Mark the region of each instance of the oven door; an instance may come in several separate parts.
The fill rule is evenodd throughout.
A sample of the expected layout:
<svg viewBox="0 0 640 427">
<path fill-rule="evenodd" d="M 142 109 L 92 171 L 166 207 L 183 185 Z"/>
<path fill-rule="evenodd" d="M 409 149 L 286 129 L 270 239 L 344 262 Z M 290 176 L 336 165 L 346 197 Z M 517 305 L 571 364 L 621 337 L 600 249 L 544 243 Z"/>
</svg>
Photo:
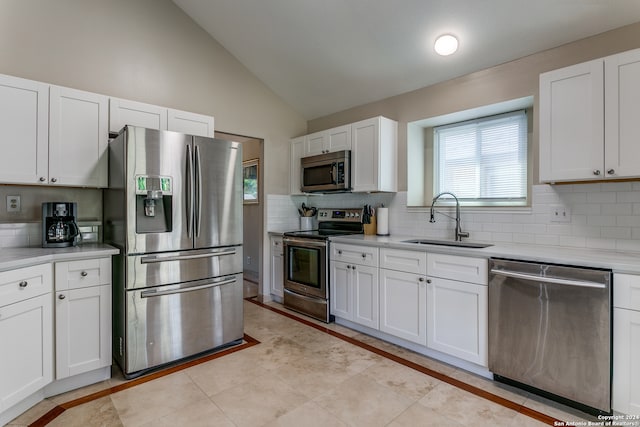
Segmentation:
<svg viewBox="0 0 640 427">
<path fill-rule="evenodd" d="M 303 295 L 316 297 L 324 299 L 328 299 L 327 277 L 327 259 L 328 255 L 327 246 L 327 241 L 321 240 L 287 237 L 283 238 L 285 262 L 285 269 L 284 288 Z"/>
</svg>

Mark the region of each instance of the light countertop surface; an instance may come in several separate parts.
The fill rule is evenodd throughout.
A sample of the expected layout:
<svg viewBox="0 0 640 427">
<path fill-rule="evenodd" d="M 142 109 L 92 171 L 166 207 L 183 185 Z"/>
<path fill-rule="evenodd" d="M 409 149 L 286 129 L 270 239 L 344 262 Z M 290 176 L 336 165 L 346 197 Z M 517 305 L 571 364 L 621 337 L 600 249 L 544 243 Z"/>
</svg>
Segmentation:
<svg viewBox="0 0 640 427">
<path fill-rule="evenodd" d="M 363 245 L 430 252 L 473 257 L 489 258 L 494 257 L 537 262 L 610 269 L 615 273 L 640 274 L 640 252 L 619 252 L 607 250 L 536 245 L 504 243 L 496 243 L 486 248 L 469 248 L 450 246 L 416 244 L 403 242 L 406 240 L 419 239 L 415 236 L 397 235 L 386 236 L 368 235 L 331 236 L 331 242 Z M 420 237 L 424 239 L 430 238 Z"/>
<path fill-rule="evenodd" d="M 119 250 L 115 247 L 99 243 L 93 244 L 85 244 L 74 247 L 60 248 L 41 248 L 35 247 L 13 248 L 2 248 L 0 251 L 0 271 L 3 271 L 45 263 L 59 261 L 66 261 L 82 259 L 103 257 L 118 254 Z"/>
</svg>

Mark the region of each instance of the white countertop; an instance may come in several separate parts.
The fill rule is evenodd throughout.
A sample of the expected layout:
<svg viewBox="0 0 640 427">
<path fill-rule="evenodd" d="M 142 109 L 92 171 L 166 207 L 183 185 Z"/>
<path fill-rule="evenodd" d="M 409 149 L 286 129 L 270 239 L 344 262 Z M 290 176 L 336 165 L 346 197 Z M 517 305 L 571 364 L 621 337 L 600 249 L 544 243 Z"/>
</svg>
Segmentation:
<svg viewBox="0 0 640 427">
<path fill-rule="evenodd" d="M 403 242 L 407 240 L 418 239 L 414 236 L 393 235 L 389 236 L 363 235 L 331 236 L 331 242 L 356 244 L 372 246 L 393 248 L 485 258 L 495 257 L 549 263 L 563 264 L 588 267 L 611 269 L 615 273 L 621 273 L 640 274 L 640 252 L 619 252 L 606 250 L 552 246 L 500 243 L 496 243 L 486 248 L 468 248 L 449 246 L 416 244 Z M 425 236 L 421 239 L 430 239 Z"/>
<path fill-rule="evenodd" d="M 117 248 L 104 244 L 97 243 L 93 244 L 85 244 L 74 247 L 60 248 L 41 248 L 35 247 L 13 248 L 2 248 L 0 251 L 0 271 L 8 270 L 45 263 L 59 261 L 65 261 L 81 259 L 103 257 L 118 254 L 119 250 Z"/>
</svg>

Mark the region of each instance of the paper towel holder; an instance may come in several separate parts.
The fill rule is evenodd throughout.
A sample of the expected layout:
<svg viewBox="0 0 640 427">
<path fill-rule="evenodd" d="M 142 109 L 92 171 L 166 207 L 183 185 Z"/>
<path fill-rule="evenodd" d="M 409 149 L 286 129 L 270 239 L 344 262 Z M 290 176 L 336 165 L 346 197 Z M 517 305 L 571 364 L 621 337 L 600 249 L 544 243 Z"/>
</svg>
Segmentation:
<svg viewBox="0 0 640 427">
<path fill-rule="evenodd" d="M 376 236 L 390 236 L 388 225 L 388 208 L 385 208 L 384 205 L 376 210 L 377 221 L 377 225 Z"/>
</svg>

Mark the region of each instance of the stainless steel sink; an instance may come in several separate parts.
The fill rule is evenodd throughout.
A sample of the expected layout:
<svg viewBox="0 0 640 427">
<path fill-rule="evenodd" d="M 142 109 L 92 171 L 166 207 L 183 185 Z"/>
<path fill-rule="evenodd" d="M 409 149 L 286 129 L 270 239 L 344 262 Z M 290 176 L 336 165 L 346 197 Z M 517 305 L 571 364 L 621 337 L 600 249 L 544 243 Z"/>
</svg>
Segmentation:
<svg viewBox="0 0 640 427">
<path fill-rule="evenodd" d="M 403 240 L 404 243 L 408 243 L 429 245 L 433 245 L 448 246 L 470 248 L 484 248 L 488 247 L 493 246 L 492 244 L 457 241 L 436 240 L 422 239 Z"/>
</svg>

